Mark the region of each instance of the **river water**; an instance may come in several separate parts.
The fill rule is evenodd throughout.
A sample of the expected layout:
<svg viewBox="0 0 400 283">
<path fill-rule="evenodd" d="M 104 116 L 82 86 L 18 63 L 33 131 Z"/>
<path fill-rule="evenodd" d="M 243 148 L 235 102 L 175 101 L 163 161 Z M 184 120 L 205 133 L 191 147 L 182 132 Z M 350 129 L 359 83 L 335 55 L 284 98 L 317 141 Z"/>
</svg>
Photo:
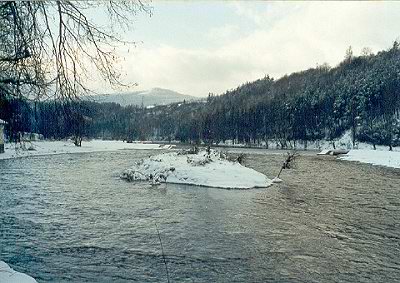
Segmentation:
<svg viewBox="0 0 400 283">
<path fill-rule="evenodd" d="M 295 168 L 282 172 L 283 183 L 266 189 L 242 190 L 227 190 L 179 185 L 162 185 L 153 187 L 144 183 L 128 183 L 118 177 L 119 173 L 137 160 L 155 152 L 149 151 L 120 151 L 111 152 L 46 156 L 0 161 L 0 259 L 7 262 L 16 270 L 28 273 L 40 282 L 168 282 L 163 253 L 168 267 L 170 282 L 400 282 L 400 170 L 340 161 L 330 157 L 318 157 L 308 153 L 297 158 Z M 272 177 L 276 174 L 284 157 L 284 153 L 258 150 L 247 150 L 247 165 Z M 159 235 L 163 246 L 162 252 Z"/>
</svg>

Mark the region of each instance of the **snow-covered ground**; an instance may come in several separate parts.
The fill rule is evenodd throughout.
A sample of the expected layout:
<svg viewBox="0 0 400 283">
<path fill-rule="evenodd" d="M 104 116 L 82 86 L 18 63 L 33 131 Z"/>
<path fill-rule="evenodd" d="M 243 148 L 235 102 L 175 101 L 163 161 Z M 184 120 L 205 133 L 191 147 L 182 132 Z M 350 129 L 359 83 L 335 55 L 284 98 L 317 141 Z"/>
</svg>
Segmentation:
<svg viewBox="0 0 400 283">
<path fill-rule="evenodd" d="M 400 152 L 386 151 L 378 150 L 374 150 L 361 149 L 357 150 L 352 150 L 348 153 L 338 158 L 343 160 L 352 161 L 358 161 L 363 163 L 367 163 L 375 165 L 388 166 L 386 167 L 400 168 Z"/>
<path fill-rule="evenodd" d="M 81 147 L 76 147 L 72 141 L 42 141 L 28 142 L 24 144 L 24 150 L 19 143 L 16 150 L 16 145 L 8 142 L 5 146 L 5 153 L 0 154 L 0 159 L 6 159 L 30 156 L 47 155 L 69 153 L 81 153 L 105 151 L 127 150 L 134 149 L 152 150 L 159 149 L 167 149 L 171 148 L 171 145 L 165 145 L 145 143 L 127 143 L 120 141 L 111 141 L 94 140 L 90 141 L 83 141 Z"/>
<path fill-rule="evenodd" d="M 346 154 L 340 155 L 339 159 L 343 160 L 352 161 L 358 161 L 358 162 L 395 168 L 400 168 L 400 148 L 393 147 L 393 151 L 389 151 L 389 146 L 376 146 L 376 150 L 373 149 L 373 145 L 366 143 L 356 143 L 356 146 L 353 148 L 351 136 L 351 132 L 347 131 L 341 138 L 335 141 L 336 150 L 344 149 L 351 150 Z M 323 141 L 321 148 L 322 150 L 319 154 L 323 155 L 327 153 L 331 150 L 333 150 L 332 144 L 330 144 L 326 141 Z"/>
<path fill-rule="evenodd" d="M 31 277 L 23 273 L 18 272 L 10 268 L 8 264 L 2 261 L 0 261 L 0 283 L 37 283 L 37 281 Z"/>
<path fill-rule="evenodd" d="M 348 154 L 341 155 L 339 158 L 343 160 L 354 161 L 359 161 L 359 162 L 396 168 L 400 168 L 400 147 L 393 147 L 393 151 L 389 151 L 389 146 L 377 146 L 375 151 L 372 144 L 356 142 L 354 148 L 352 142 L 351 131 L 346 131 L 343 136 L 333 141 L 321 140 L 310 142 L 307 143 L 307 149 L 314 150 L 320 150 L 319 155 L 324 155 L 330 153 L 333 149 L 333 142 L 335 145 L 336 151 L 345 150 L 349 150 Z M 270 141 L 269 146 L 270 149 L 279 149 L 279 144 L 274 141 Z M 301 142 L 296 142 L 296 149 L 304 149 L 305 144 Z M 227 141 L 226 145 L 232 145 L 232 142 Z M 235 144 L 237 147 L 244 146 L 246 145 Z"/>
<path fill-rule="evenodd" d="M 173 152 L 156 155 L 137 163 L 130 169 L 125 170 L 121 175 L 121 178 L 131 181 L 149 181 L 155 183 L 169 183 L 188 184 L 202 186 L 223 188 L 236 189 L 246 189 L 260 187 L 269 187 L 272 183 L 265 175 L 250 168 L 245 167 L 237 162 L 230 161 L 224 156 L 217 151 L 212 150 L 210 154 L 205 151 L 201 151 L 197 154 L 190 154 L 183 152 Z"/>
</svg>

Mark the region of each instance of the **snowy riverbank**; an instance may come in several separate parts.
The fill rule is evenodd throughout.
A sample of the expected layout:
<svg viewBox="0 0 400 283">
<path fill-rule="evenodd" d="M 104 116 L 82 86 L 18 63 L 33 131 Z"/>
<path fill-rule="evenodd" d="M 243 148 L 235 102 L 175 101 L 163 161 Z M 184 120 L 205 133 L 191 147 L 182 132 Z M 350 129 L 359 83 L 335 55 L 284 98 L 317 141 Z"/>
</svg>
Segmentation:
<svg viewBox="0 0 400 283">
<path fill-rule="evenodd" d="M 71 153 L 83 153 L 107 151 L 130 150 L 163 150 L 170 149 L 173 145 L 165 144 L 155 144 L 135 142 L 133 143 L 128 143 L 120 141 L 113 141 L 92 140 L 82 142 L 82 147 L 76 147 L 72 141 L 37 141 L 24 143 L 25 149 L 22 149 L 19 143 L 16 150 L 15 144 L 11 143 L 5 144 L 5 153 L 0 154 L 0 160 L 32 156 L 49 155 Z M 388 151 L 388 147 L 377 146 L 377 150 L 372 150 L 373 146 L 368 144 L 360 144 L 358 144 L 358 149 L 353 149 L 347 154 L 340 157 L 340 159 L 350 161 L 359 161 L 359 162 L 396 168 L 400 168 L 400 148 L 396 148 L 392 151 Z M 348 140 L 347 143 L 341 143 L 341 148 L 349 148 L 343 144 L 349 145 Z M 347 134 L 342 140 L 347 140 L 348 136 Z"/>
<path fill-rule="evenodd" d="M 362 163 L 366 163 L 383 166 L 395 168 L 400 168 L 400 152 L 389 151 L 377 150 L 373 150 L 362 149 L 358 150 L 352 150 L 348 153 L 338 158 L 342 160 L 353 161 L 357 161 Z"/>
<path fill-rule="evenodd" d="M 373 145 L 371 144 L 356 141 L 355 145 L 353 146 L 351 131 L 347 131 L 339 138 L 335 139 L 331 141 L 325 140 L 305 141 L 287 142 L 284 149 L 289 150 L 317 150 L 340 149 L 344 149 L 348 150 L 355 149 L 373 149 Z M 218 143 L 217 146 L 225 147 L 246 148 L 266 148 L 266 142 L 262 141 L 258 144 L 253 144 L 233 143 L 232 140 L 228 140 L 223 143 Z M 277 150 L 282 149 L 282 145 L 279 140 L 268 140 L 268 149 Z M 389 146 L 376 145 L 376 149 L 384 151 L 389 150 Z M 393 147 L 393 151 L 400 151 L 400 147 Z M 334 148 L 333 143 L 335 146 Z"/>
<path fill-rule="evenodd" d="M 0 283 L 37 283 L 37 281 L 33 278 L 23 273 L 18 272 L 14 270 L 6 263 L 2 261 L 0 261 Z"/>
<path fill-rule="evenodd" d="M 175 152 L 160 154 L 141 161 L 137 163 L 131 168 L 126 170 L 121 174 L 121 178 L 131 181 L 149 181 L 153 183 L 169 183 L 186 184 L 202 186 L 232 189 L 245 189 L 270 186 L 273 183 L 265 175 L 250 168 L 245 167 L 237 162 L 231 161 L 217 151 L 212 150 L 208 155 L 206 151 L 201 151 L 197 154 L 190 154 L 183 152 Z"/>
<path fill-rule="evenodd" d="M 89 141 L 83 141 L 81 147 L 76 147 L 72 141 L 42 141 L 28 142 L 24 144 L 24 150 L 19 143 L 16 148 L 15 144 L 11 143 L 7 143 L 5 146 L 5 153 L 0 154 L 0 159 L 7 159 L 31 156 L 48 155 L 70 153 L 82 153 L 106 151 L 129 150 L 135 149 L 142 150 L 152 150 L 167 149 L 171 148 L 171 145 L 166 145 L 142 143 L 127 143 L 120 141 L 112 141 L 93 140 Z"/>
</svg>

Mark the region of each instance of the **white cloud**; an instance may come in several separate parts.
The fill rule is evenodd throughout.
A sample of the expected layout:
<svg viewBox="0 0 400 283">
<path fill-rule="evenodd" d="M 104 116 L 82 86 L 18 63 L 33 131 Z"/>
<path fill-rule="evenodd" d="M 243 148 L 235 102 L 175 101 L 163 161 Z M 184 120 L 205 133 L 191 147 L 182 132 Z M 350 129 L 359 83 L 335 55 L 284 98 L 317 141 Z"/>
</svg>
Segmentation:
<svg viewBox="0 0 400 283">
<path fill-rule="evenodd" d="M 208 40 L 221 42 L 217 47 L 190 49 L 162 45 L 153 48 L 139 47 L 123 63 L 128 74 L 127 79 L 138 82 L 140 90 L 155 87 L 163 87 L 193 95 L 204 96 L 211 92 L 219 94 L 244 82 L 253 80 L 268 74 L 277 77 L 324 63 L 335 65 L 341 61 L 348 46 L 352 45 L 357 54 L 367 45 L 375 52 L 390 47 L 391 43 L 400 35 L 400 3 L 392 2 L 308 2 L 304 3 L 282 2 L 275 3 L 266 2 L 266 9 L 259 11 L 253 7 L 247 7 L 245 3 L 235 4 L 236 12 L 243 17 L 252 18 L 256 24 L 256 29 L 239 36 L 237 29 L 241 22 L 240 17 L 235 25 L 226 25 L 204 32 Z"/>
<path fill-rule="evenodd" d="M 239 27 L 236 25 L 232 25 L 228 24 L 230 25 L 226 25 L 219 27 L 217 27 L 210 29 L 206 35 L 206 39 L 213 41 L 225 41 L 229 40 L 235 36 L 239 33 Z"/>
</svg>

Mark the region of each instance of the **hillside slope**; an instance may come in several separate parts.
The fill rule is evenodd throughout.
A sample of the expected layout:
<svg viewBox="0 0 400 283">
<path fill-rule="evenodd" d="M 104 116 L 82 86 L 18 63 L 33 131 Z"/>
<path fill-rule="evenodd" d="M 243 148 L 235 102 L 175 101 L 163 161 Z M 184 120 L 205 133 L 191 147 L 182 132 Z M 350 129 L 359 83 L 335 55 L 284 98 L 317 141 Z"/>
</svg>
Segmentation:
<svg viewBox="0 0 400 283">
<path fill-rule="evenodd" d="M 189 95 L 181 94 L 177 92 L 171 90 L 159 88 L 155 88 L 145 91 L 141 91 L 125 93 L 120 93 L 101 95 L 92 96 L 91 99 L 95 101 L 100 103 L 111 102 L 117 103 L 123 106 L 133 105 L 140 106 L 143 104 L 143 106 L 160 105 L 165 105 L 178 102 L 196 100 L 197 98 Z"/>
</svg>

